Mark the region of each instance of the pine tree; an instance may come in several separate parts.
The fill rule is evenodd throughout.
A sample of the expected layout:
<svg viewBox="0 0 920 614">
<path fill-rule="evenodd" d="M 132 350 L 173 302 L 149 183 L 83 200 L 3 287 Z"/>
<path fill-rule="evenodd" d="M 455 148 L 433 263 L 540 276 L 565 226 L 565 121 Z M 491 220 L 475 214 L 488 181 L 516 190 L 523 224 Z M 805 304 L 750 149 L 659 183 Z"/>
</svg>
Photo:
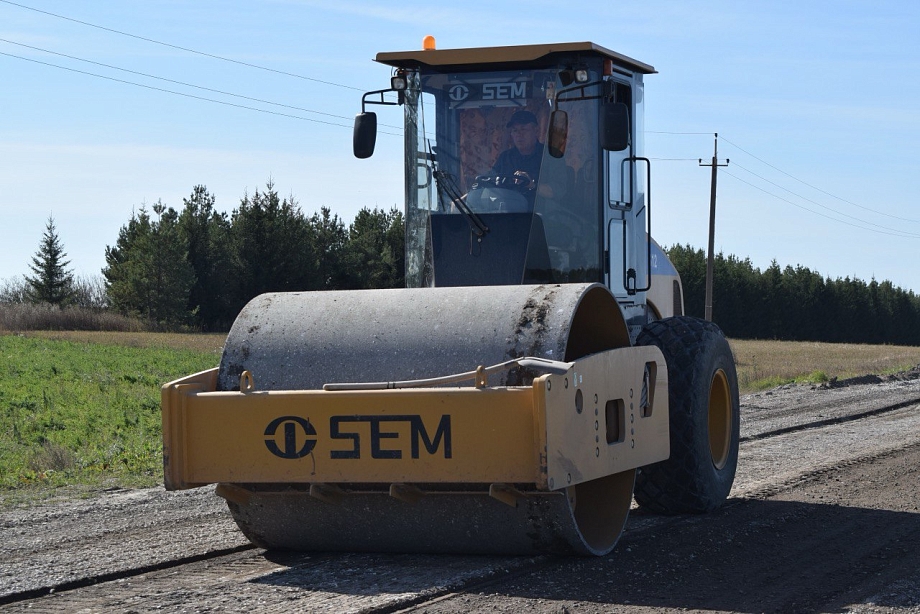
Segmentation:
<svg viewBox="0 0 920 614">
<path fill-rule="evenodd" d="M 194 271 L 196 281 L 190 292 L 188 310 L 194 313 L 197 324 L 205 330 L 228 330 L 237 312 L 233 309 L 232 256 L 231 247 L 230 222 L 226 215 L 215 210 L 215 197 L 202 185 L 195 185 L 190 197 L 183 200 L 184 206 L 178 218 L 179 228 L 188 249 L 187 258 Z"/>
<path fill-rule="evenodd" d="M 317 290 L 323 290 L 342 289 L 348 286 L 347 280 L 349 272 L 344 262 L 344 256 L 346 245 L 348 241 L 348 232 L 342 220 L 327 207 L 322 206 L 319 213 L 314 213 L 309 222 L 311 230 L 313 256 L 314 260 L 311 264 L 311 269 L 313 273 L 310 289 Z"/>
<path fill-rule="evenodd" d="M 192 315 L 188 309 L 189 293 L 195 281 L 194 270 L 187 259 L 187 247 L 178 227 L 178 212 L 158 202 L 153 207 L 156 220 L 143 208 L 121 229 L 115 246 L 106 248 L 106 266 L 103 270 L 107 291 L 112 307 L 120 312 L 145 318 L 153 325 L 171 327 L 188 323 Z"/>
<path fill-rule="evenodd" d="M 32 302 L 43 302 L 62 307 L 68 303 L 72 296 L 73 272 L 66 267 L 70 264 L 66 259 L 66 254 L 55 227 L 53 217 L 49 216 L 40 246 L 29 267 L 35 276 L 26 276 L 28 298 Z"/>
<path fill-rule="evenodd" d="M 265 292 L 310 290 L 312 242 L 308 222 L 293 196 L 282 199 L 270 180 L 264 192 L 257 190 L 253 196 L 246 194 L 231 217 L 231 235 L 233 258 L 233 278 L 236 284 L 235 311 L 241 309 L 251 298 Z"/>
<path fill-rule="evenodd" d="M 379 209 L 370 210 L 364 207 L 357 215 L 348 232 L 348 239 L 344 252 L 349 287 L 369 289 L 378 288 L 394 288 L 404 285 L 404 229 L 401 212 L 393 208 L 389 213 Z"/>
</svg>

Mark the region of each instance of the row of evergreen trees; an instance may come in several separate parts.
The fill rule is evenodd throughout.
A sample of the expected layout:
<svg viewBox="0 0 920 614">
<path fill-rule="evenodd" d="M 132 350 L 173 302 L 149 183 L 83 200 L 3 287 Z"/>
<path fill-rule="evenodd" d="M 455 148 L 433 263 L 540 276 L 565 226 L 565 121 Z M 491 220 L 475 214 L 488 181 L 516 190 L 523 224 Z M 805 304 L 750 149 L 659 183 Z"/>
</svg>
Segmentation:
<svg viewBox="0 0 920 614">
<path fill-rule="evenodd" d="M 876 282 L 847 278 L 831 280 L 802 266 L 781 268 L 775 261 L 763 271 L 753 266 L 750 260 L 719 254 L 714 258 L 713 319 L 730 338 L 920 345 L 920 296 L 894 286 L 890 281 Z M 700 317 L 704 315 L 706 259 L 703 249 L 677 245 L 666 250 L 682 278 L 686 313 Z"/>
<path fill-rule="evenodd" d="M 271 181 L 264 190 L 245 196 L 231 215 L 215 210 L 215 199 L 203 185 L 196 186 L 179 211 L 157 202 L 151 212 L 142 206 L 120 230 L 115 245 L 106 247 L 104 275 L 110 307 L 124 314 L 139 316 L 151 323 L 169 327 L 188 325 L 205 330 L 227 330 L 246 301 L 263 292 L 398 287 L 404 285 L 404 229 L 402 212 L 361 209 L 349 228 L 326 207 L 307 218 L 293 197 L 281 198 Z"/>
<path fill-rule="evenodd" d="M 0 286 L 0 302 L 33 302 L 111 309 L 161 327 L 189 326 L 203 330 L 227 330 L 246 301 L 263 292 L 402 287 L 404 283 L 404 224 L 401 212 L 362 209 L 348 227 L 326 207 L 307 218 L 292 197 L 281 198 L 271 182 L 264 191 L 245 196 L 231 214 L 215 211 L 215 199 L 203 185 L 195 187 L 179 212 L 158 202 L 150 211 L 142 206 L 120 230 L 115 245 L 106 247 L 104 281 L 74 279 L 53 222 L 50 218 L 42 242 L 22 283 Z M 815 341 L 920 345 L 920 297 L 887 281 L 825 278 L 803 266 L 781 268 L 775 261 L 762 272 L 750 260 L 718 254 L 714 263 L 713 318 L 729 337 Z M 686 313 L 702 317 L 704 310 L 706 259 L 703 250 L 677 244 L 666 251 L 683 279 Z"/>
</svg>

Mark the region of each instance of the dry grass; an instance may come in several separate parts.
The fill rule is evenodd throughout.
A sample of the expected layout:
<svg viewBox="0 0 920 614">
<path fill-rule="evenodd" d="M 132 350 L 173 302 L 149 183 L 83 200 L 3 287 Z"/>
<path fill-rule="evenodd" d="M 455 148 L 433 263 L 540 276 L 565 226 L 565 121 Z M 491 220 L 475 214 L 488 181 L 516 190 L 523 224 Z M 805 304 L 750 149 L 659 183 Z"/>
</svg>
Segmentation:
<svg viewBox="0 0 920 614">
<path fill-rule="evenodd" d="M 219 357 L 221 351 L 226 338 L 226 333 L 217 333 L 209 334 L 137 332 L 79 331 L 25 331 L 17 334 L 27 337 L 34 337 L 55 340 L 61 340 L 74 342 L 142 348 L 165 348 L 187 350 L 199 352 L 210 352 Z M 0 334 L 10 334 L 1 331 Z"/>
<path fill-rule="evenodd" d="M 744 340 L 729 340 L 737 363 L 739 383 L 742 393 L 763 389 L 790 382 L 821 382 L 835 377 L 839 379 L 871 374 L 881 375 L 906 370 L 920 365 L 920 347 L 905 346 L 848 344 L 832 344 L 828 343 Z"/>
<path fill-rule="evenodd" d="M 148 328 L 142 321 L 105 310 L 76 306 L 70 306 L 62 309 L 49 304 L 15 303 L 0 303 L 0 331 L 55 330 L 78 330 L 141 331 Z"/>
</svg>

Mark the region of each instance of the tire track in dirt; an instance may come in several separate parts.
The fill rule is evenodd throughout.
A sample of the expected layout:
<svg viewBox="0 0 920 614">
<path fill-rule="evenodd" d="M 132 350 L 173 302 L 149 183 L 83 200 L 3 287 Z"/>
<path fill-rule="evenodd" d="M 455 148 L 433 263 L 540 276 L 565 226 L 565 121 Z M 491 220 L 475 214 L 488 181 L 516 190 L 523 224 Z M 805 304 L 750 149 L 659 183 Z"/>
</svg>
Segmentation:
<svg viewBox="0 0 920 614">
<path fill-rule="evenodd" d="M 486 584 L 505 585 L 507 578 L 531 579 L 545 570 L 580 568 L 590 564 L 580 559 L 501 557 L 470 557 L 390 555 L 299 555 L 283 558 L 259 550 L 210 558 L 227 552 L 205 546 L 205 553 L 191 563 L 168 569 L 141 566 L 94 576 L 90 566 L 82 585 L 95 581 L 114 580 L 12 605 L 2 610 L 70 611 L 78 605 L 92 609 L 211 608 L 264 610 L 267 606 L 324 611 L 365 611 L 384 612 L 412 606 L 433 611 L 452 611 L 478 590 L 486 591 Z M 897 458 L 916 447 L 920 437 L 920 416 L 904 395 L 910 393 L 916 399 L 918 387 L 898 390 L 897 394 L 859 393 L 843 412 L 851 417 L 834 416 L 827 425 L 801 419 L 797 427 L 759 420 L 753 436 L 748 428 L 730 505 L 711 516 L 667 518 L 635 513 L 619 546 L 611 557 L 589 560 L 603 570 L 621 558 L 630 559 L 635 549 L 657 551 L 663 558 L 656 561 L 653 556 L 624 572 L 629 579 L 654 580 L 661 565 L 672 560 L 658 541 L 668 542 L 699 526 L 717 536 L 721 522 L 727 522 L 722 531 L 742 534 L 731 522 L 735 508 L 781 510 L 772 527 L 788 530 L 779 520 L 790 515 L 774 500 L 825 482 L 837 474 Z M 524 603 L 545 612 L 539 602 L 551 603 L 553 582 L 531 590 Z M 99 548 L 132 546 L 104 536 Z M 224 516 L 219 523 L 204 519 L 198 529 L 226 524 Z M 740 515 L 756 525 L 766 521 L 746 512 Z M 897 582 L 879 585 L 878 595 L 896 586 Z M 0 519 L 4 534 L 11 523 L 6 513 Z M 790 399 L 778 394 L 777 407 L 784 408 Z M 808 402 L 798 399 L 802 413 L 809 413 Z M 44 521 L 54 526 L 54 513 L 47 513 Z M 79 525 L 78 515 L 60 514 Z M 585 601 L 599 605 L 612 606 L 612 601 Z M 620 599 L 618 609 L 635 605 Z M 757 407 L 761 417 L 771 410 Z M 454 598 L 451 592 L 468 591 Z M 660 607 L 651 602 L 642 607 Z"/>
</svg>

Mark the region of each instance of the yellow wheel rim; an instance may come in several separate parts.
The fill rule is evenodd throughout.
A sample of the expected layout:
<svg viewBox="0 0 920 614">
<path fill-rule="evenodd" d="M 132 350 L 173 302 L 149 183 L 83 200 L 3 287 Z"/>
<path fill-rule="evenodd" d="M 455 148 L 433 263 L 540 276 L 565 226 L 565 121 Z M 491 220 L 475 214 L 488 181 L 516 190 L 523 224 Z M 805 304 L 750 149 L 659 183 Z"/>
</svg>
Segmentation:
<svg viewBox="0 0 920 614">
<path fill-rule="evenodd" d="M 719 470 L 725 467 L 729 456 L 731 445 L 731 434 L 733 429 L 732 418 L 732 407 L 730 389 L 728 379 L 724 371 L 720 369 L 713 375 L 709 393 L 709 405 L 708 414 L 710 451 L 713 464 Z"/>
</svg>

